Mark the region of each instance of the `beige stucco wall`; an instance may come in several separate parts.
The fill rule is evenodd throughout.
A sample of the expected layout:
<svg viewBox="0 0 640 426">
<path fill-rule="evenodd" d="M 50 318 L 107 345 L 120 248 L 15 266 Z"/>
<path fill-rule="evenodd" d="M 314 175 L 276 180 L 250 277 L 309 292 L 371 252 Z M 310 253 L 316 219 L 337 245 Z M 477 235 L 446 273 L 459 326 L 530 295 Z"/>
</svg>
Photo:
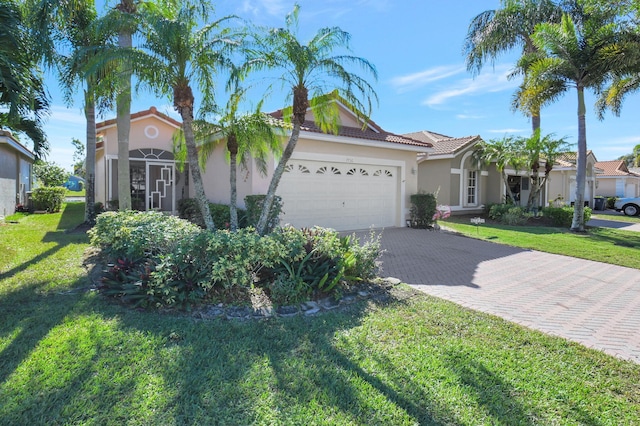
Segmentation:
<svg viewBox="0 0 640 426">
<path fill-rule="evenodd" d="M 439 160 L 434 160 L 422 161 L 418 166 L 418 190 L 433 194 L 438 193 L 438 201 L 443 204 L 451 205 L 451 159 L 441 159 Z"/>
<path fill-rule="evenodd" d="M 597 177 L 598 187 L 596 190 L 596 194 L 600 196 L 611 197 L 616 197 L 616 185 L 617 177 Z"/>
</svg>

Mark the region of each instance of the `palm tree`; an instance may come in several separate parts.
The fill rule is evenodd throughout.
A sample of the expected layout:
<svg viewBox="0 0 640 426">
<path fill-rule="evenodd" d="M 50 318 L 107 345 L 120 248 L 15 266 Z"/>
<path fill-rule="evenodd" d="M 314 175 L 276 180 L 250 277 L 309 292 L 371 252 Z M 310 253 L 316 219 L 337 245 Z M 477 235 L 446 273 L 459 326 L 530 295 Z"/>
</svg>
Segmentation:
<svg viewBox="0 0 640 426">
<path fill-rule="evenodd" d="M 516 137 L 510 136 L 506 136 L 501 139 L 493 139 L 487 142 L 483 140 L 475 146 L 473 153 L 473 158 L 476 164 L 480 166 L 485 166 L 491 163 L 495 163 L 496 170 L 500 173 L 508 195 L 515 204 L 519 204 L 519 199 L 516 197 L 508 183 L 508 176 L 506 170 L 509 166 L 515 170 L 516 174 L 522 169 L 526 162 L 525 157 L 521 149 L 521 145 Z"/>
<path fill-rule="evenodd" d="M 531 38 L 537 24 L 544 22 L 556 22 L 560 19 L 561 11 L 558 5 L 552 0 L 501 0 L 501 9 L 488 10 L 477 15 L 470 23 L 463 50 L 466 56 L 467 69 L 475 73 L 479 72 L 488 60 L 493 64 L 499 55 L 515 48 L 522 48 L 522 55 L 531 55 L 537 53 L 537 48 Z M 540 104 L 523 109 L 531 116 L 533 132 L 540 128 Z M 526 74 L 526 69 L 521 69 L 515 73 L 520 72 Z"/>
<path fill-rule="evenodd" d="M 613 72 L 626 66 L 626 62 L 635 50 L 633 44 L 628 43 L 616 25 L 607 20 L 605 16 L 593 14 L 581 17 L 577 24 L 570 15 L 564 14 L 560 24 L 546 23 L 540 24 L 532 37 L 535 45 L 547 55 L 529 62 L 525 83 L 526 87 L 545 87 L 549 85 L 555 85 L 565 91 L 572 87 L 576 89 L 578 100 L 578 128 L 577 185 L 574 214 L 571 230 L 584 232 L 584 195 L 586 179 L 586 162 L 587 150 L 584 91 L 589 88 L 597 90 Z"/>
<path fill-rule="evenodd" d="M 42 126 L 42 120 L 48 109 L 49 104 L 44 87 L 42 77 L 37 65 L 37 57 L 34 53 L 35 45 L 26 28 L 26 21 L 19 6 L 14 2 L 9 0 L 0 2 L 0 70 L 0 129 L 5 128 L 26 134 L 32 141 L 36 158 L 45 156 L 49 148 Z"/>
<path fill-rule="evenodd" d="M 111 34 L 105 33 L 98 19 L 93 0 L 79 0 L 75 2 L 61 2 L 53 0 L 35 0 L 29 4 L 30 17 L 43 60 L 50 66 L 57 67 L 60 81 L 64 87 L 66 100 L 71 103 L 73 93 L 79 84 L 84 85 L 84 110 L 86 121 L 86 189 L 85 222 L 92 223 L 95 218 L 95 196 L 96 108 L 103 110 L 109 108 L 111 99 L 109 93 L 113 89 L 107 87 L 111 81 L 108 77 L 111 71 L 104 67 L 98 68 L 92 67 L 98 47 L 108 45 Z M 69 53 L 65 54 L 66 49 Z"/>
<path fill-rule="evenodd" d="M 237 45 L 229 29 L 220 30 L 220 26 L 231 17 L 226 17 L 199 27 L 199 22 L 208 22 L 208 8 L 203 5 L 200 9 L 193 4 L 183 3 L 179 8 L 160 11 L 147 11 L 142 24 L 145 41 L 140 51 L 119 50 L 114 54 L 127 56 L 128 63 L 132 66 L 134 72 L 150 85 L 160 95 L 169 96 L 182 119 L 188 162 L 197 200 L 207 229 L 215 229 L 204 189 L 193 128 L 195 101 L 191 83 L 196 82 L 204 98 L 203 103 L 213 103 L 214 75 L 218 67 L 228 65 L 225 51 Z"/>
<path fill-rule="evenodd" d="M 131 210 L 130 168 L 129 155 L 130 114 L 131 98 L 131 83 L 132 73 L 130 65 L 125 59 L 121 64 L 120 76 L 116 100 L 116 114 L 118 146 L 118 194 L 119 210 Z M 118 46 L 123 49 L 132 49 L 132 36 L 137 27 L 136 17 L 137 7 L 135 0 L 122 0 L 115 7 L 121 19 L 116 20 L 119 24 L 118 35 Z"/>
<path fill-rule="evenodd" d="M 255 48 L 249 51 L 244 71 L 261 70 L 276 70 L 282 73 L 278 79 L 290 92 L 288 99 L 292 99 L 292 107 L 285 109 L 285 120 L 292 123 L 293 127 L 287 143 L 273 175 L 265 198 L 262 212 L 256 228 L 260 236 L 265 233 L 270 212 L 275 197 L 275 193 L 287 163 L 295 148 L 308 109 L 311 108 L 316 124 L 325 132 L 338 133 L 337 100 L 338 96 L 352 106 L 365 124 L 371 111 L 373 101 L 377 101 L 377 96 L 371 85 L 363 78 L 357 74 L 348 70 L 348 66 L 354 65 L 373 76 L 377 81 L 377 72 L 374 66 L 365 59 L 347 54 L 335 54 L 336 49 L 349 49 L 350 34 L 336 27 L 321 28 L 307 44 L 301 43 L 297 36 L 299 5 L 296 3 L 292 12 L 286 16 L 286 28 L 271 29 L 264 35 L 255 34 Z"/>
<path fill-rule="evenodd" d="M 519 138 L 519 144 L 526 157 L 527 166 L 531 172 L 531 189 L 527 204 L 528 211 L 539 206 L 539 195 L 547 180 L 555 162 L 560 156 L 569 152 L 570 145 L 563 139 L 555 139 L 552 134 L 541 137 L 539 129 L 534 134 L 534 135 L 528 138 Z M 544 161 L 544 175 L 542 179 L 539 176 L 542 161 Z"/>
<path fill-rule="evenodd" d="M 238 229 L 237 202 L 237 188 L 236 184 L 237 164 L 247 169 L 248 160 L 253 159 L 258 170 L 264 177 L 267 173 L 267 162 L 271 153 L 278 157 L 282 151 L 282 138 L 284 134 L 270 117 L 261 112 L 262 101 L 252 114 L 239 114 L 239 106 L 246 91 L 237 87 L 231 95 L 224 111 L 215 124 L 199 123 L 198 137 L 204 140 L 199 149 L 201 166 L 204 166 L 218 144 L 224 141 L 230 166 L 230 228 L 233 233 Z"/>
</svg>

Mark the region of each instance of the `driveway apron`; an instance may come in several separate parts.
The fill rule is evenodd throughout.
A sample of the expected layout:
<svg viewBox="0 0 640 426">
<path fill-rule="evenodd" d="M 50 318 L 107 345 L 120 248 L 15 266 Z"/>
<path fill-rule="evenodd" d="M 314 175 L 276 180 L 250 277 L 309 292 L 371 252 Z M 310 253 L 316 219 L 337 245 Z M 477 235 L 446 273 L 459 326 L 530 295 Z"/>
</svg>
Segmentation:
<svg viewBox="0 0 640 426">
<path fill-rule="evenodd" d="M 437 232 L 404 228 L 390 228 L 383 231 L 382 246 L 385 251 L 382 257 L 382 276 L 394 277 L 425 293 L 448 300 L 469 308 L 498 316 L 522 325 L 571 340 L 621 358 L 640 363 L 640 270 L 628 268 L 564 256 L 517 248 L 469 238 L 446 232 Z"/>
</svg>

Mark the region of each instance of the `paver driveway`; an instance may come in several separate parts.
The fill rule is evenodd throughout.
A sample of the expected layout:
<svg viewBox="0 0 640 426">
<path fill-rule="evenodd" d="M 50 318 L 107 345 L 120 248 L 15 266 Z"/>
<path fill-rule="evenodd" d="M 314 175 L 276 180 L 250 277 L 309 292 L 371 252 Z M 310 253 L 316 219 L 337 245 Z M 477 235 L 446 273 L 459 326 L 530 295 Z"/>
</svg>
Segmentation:
<svg viewBox="0 0 640 426">
<path fill-rule="evenodd" d="M 512 247 L 464 237 L 450 233 L 402 228 L 392 228 L 383 230 L 382 245 L 386 251 L 383 255 L 382 276 L 395 277 L 428 294 L 452 301 L 466 307 L 496 315 L 528 327 L 566 338 L 603 351 L 609 354 L 640 363 L 640 270 Z"/>
</svg>

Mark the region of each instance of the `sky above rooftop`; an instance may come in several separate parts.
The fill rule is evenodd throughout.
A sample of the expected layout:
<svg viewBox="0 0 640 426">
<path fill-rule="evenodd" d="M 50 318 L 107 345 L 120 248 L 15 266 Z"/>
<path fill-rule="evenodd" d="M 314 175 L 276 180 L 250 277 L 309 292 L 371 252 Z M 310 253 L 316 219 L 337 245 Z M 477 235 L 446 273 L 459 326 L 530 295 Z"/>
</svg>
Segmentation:
<svg viewBox="0 0 640 426">
<path fill-rule="evenodd" d="M 466 70 L 462 48 L 470 20 L 482 11 L 499 7 L 499 0 L 458 0 L 451 2 L 435 0 L 325 0 L 321 2 L 310 0 L 300 0 L 299 36 L 306 41 L 321 27 L 337 26 L 351 34 L 352 53 L 368 60 L 375 65 L 379 74 L 378 81 L 373 84 L 379 98 L 379 105 L 374 108 L 371 118 L 387 131 L 400 134 L 428 130 L 454 137 L 479 135 L 486 140 L 501 138 L 506 135 L 527 136 L 531 133 L 531 122 L 519 112 L 512 112 L 511 99 L 520 79 L 507 79 L 519 52 L 513 52 L 499 57 L 493 65 L 488 64 L 479 75 L 473 76 Z M 620 118 L 608 113 L 603 121 L 598 120 L 594 110 L 595 96 L 590 93 L 587 97 L 587 144 L 599 160 L 610 160 L 631 152 L 633 147 L 640 142 L 640 132 L 636 116 L 640 106 L 640 93 L 630 96 L 625 103 Z M 45 128 L 52 148 L 47 159 L 71 170 L 73 150 L 71 138 L 85 139 L 85 125 L 80 92 L 72 106 L 65 104 L 54 75 L 48 75 L 47 84 L 52 97 L 52 113 Z M 292 10 L 293 1 L 285 0 L 213 1 L 217 17 L 235 14 L 256 24 L 274 27 L 283 27 L 285 15 Z M 577 143 L 577 95 L 574 88 L 553 105 L 542 110 L 542 134 L 552 133 L 573 143 Z M 155 105 L 159 110 L 178 119 L 169 99 L 161 99 L 144 90 L 133 94 L 132 113 Z M 285 98 L 275 93 L 267 100 L 264 107 L 267 112 L 285 107 Z M 116 117 L 114 111 L 105 114 L 98 120 Z M 97 1 L 99 10 L 104 10 L 105 2 Z M 223 103 L 226 95 L 220 92 L 219 97 Z"/>
</svg>

